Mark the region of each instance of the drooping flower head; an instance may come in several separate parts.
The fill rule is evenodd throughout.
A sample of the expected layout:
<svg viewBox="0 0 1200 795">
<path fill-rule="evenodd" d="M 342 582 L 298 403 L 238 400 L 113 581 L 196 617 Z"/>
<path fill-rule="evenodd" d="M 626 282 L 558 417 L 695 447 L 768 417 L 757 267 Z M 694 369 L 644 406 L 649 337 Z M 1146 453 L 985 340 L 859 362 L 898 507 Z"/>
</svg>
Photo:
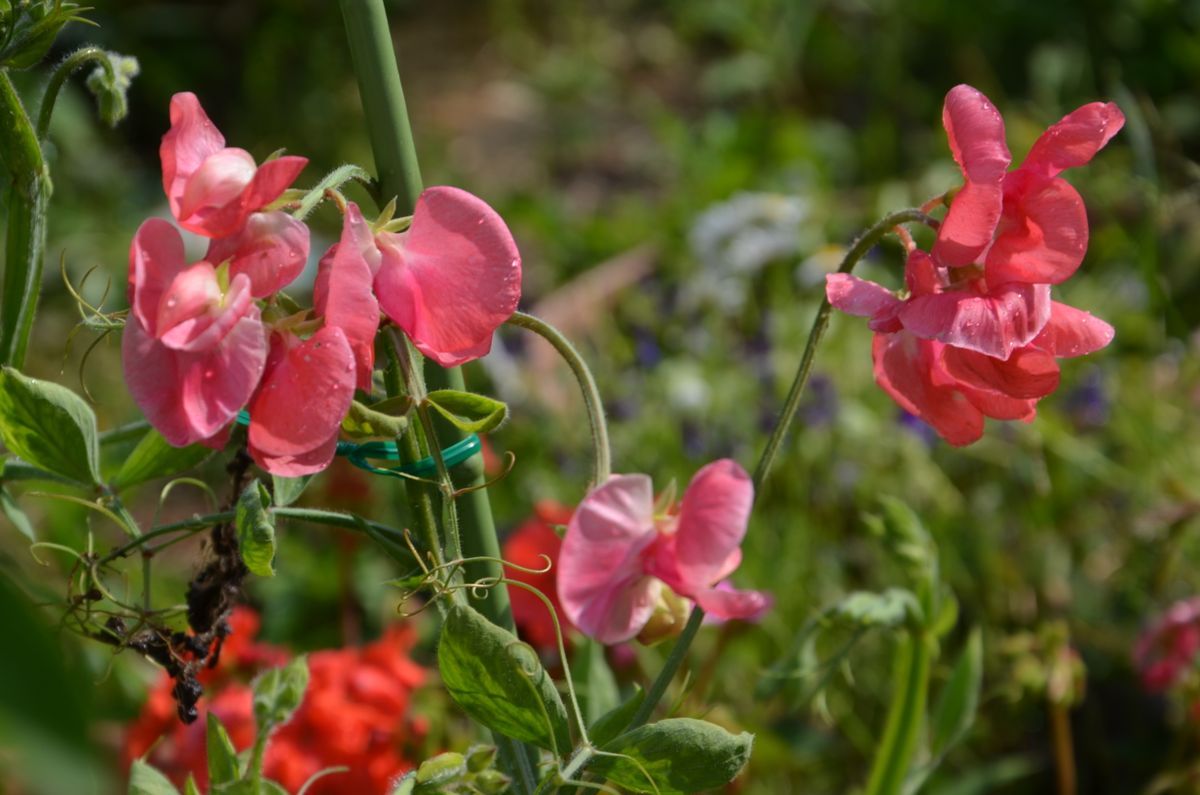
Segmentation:
<svg viewBox="0 0 1200 795">
<path fill-rule="evenodd" d="M 1114 104 L 1094 103 L 1080 108 L 1049 128 L 1036 142 L 1023 166 L 1010 173 L 1002 118 L 985 96 L 969 86 L 959 85 L 947 94 L 943 117 L 953 155 L 964 173 L 964 186 L 954 196 L 931 252 L 910 251 L 905 270 L 906 295 L 899 297 L 881 286 L 846 274 L 828 275 L 826 294 L 832 305 L 849 314 L 868 317 L 876 336 L 873 350 L 876 380 L 904 409 L 928 422 L 953 445 L 969 444 L 981 436 L 984 418 L 1032 420 L 1037 400 L 1057 388 L 1059 373 L 1056 357 L 1080 356 L 1105 347 L 1113 337 L 1112 327 L 1090 314 L 1051 300 L 1049 288 L 1071 276 L 1084 258 L 1088 235 L 1086 215 L 1079 194 L 1057 175 L 1066 168 L 1085 164 L 1122 126 L 1124 117 Z"/>
<path fill-rule="evenodd" d="M 664 588 L 695 603 L 716 618 L 754 619 L 770 606 L 770 599 L 765 593 L 716 587 L 737 569 L 741 559 L 740 545 L 746 531 L 753 498 L 753 486 L 747 473 L 735 462 L 726 458 L 707 465 L 694 476 L 676 513 L 656 516 L 651 481 L 647 475 L 614 475 L 587 495 L 573 514 L 560 553 L 557 581 L 559 595 L 568 618 L 586 634 L 608 645 L 637 636 L 663 602 Z"/>
</svg>

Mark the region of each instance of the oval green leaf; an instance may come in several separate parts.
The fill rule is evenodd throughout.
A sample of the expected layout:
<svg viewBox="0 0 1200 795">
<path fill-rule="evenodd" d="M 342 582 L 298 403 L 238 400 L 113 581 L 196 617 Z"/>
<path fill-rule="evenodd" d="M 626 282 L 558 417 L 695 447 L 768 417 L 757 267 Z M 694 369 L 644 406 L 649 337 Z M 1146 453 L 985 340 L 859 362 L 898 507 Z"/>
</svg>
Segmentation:
<svg viewBox="0 0 1200 795">
<path fill-rule="evenodd" d="M 237 531 L 241 556 L 247 568 L 256 575 L 266 577 L 274 576 L 273 561 L 275 553 L 275 541 L 273 519 L 269 510 L 270 496 L 264 486 L 255 479 L 242 492 L 237 502 L 235 514 L 235 526 Z"/>
<path fill-rule="evenodd" d="M 647 793 L 694 793 L 722 787 L 734 779 L 744 768 L 750 757 L 754 736 L 745 732 L 735 736 L 717 725 L 705 721 L 686 718 L 674 718 L 642 726 L 619 737 L 600 748 L 608 755 L 596 757 L 588 769 L 632 791 Z"/>
<path fill-rule="evenodd" d="M 114 489 L 121 490 L 157 478 L 175 474 L 197 466 L 215 452 L 199 443 L 183 447 L 176 447 L 167 442 L 157 430 L 151 428 L 142 438 L 122 464 L 111 483 Z"/>
<path fill-rule="evenodd" d="M 98 437 L 94 413 L 81 398 L 70 390 L 57 384 L 26 377 L 13 368 L 5 367 L 0 370 L 0 436 L 10 451 L 33 465 L 81 483 L 99 484 Z"/>
<path fill-rule="evenodd" d="M 450 609 L 442 629 L 438 655 L 439 667 L 444 684 L 456 702 L 472 717 L 489 728 L 508 737 L 537 745 L 559 755 L 566 754 L 571 748 L 566 709 L 553 682 L 533 650 L 511 633 L 493 624 L 473 608 L 457 605 Z"/>
<path fill-rule="evenodd" d="M 439 413 L 448 421 L 466 433 L 485 433 L 495 429 L 507 418 L 508 409 L 504 403 L 482 395 L 454 390 L 436 390 L 427 395 L 425 403 Z"/>
</svg>

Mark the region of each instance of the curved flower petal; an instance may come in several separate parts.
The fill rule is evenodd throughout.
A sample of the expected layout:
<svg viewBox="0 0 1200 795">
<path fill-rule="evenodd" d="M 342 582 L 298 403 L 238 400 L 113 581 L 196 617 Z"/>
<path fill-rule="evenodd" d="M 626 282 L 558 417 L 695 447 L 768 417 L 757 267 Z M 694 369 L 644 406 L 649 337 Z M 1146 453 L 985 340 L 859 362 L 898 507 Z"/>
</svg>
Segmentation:
<svg viewBox="0 0 1200 795">
<path fill-rule="evenodd" d="M 163 294 L 174 280 L 187 266 L 183 241 L 179 231 L 170 223 L 162 219 L 152 218 L 142 223 L 135 234 L 131 246 L 128 278 L 131 314 L 138 319 L 146 333 L 156 337 L 158 331 L 158 319 Z"/>
<path fill-rule="evenodd" d="M 1053 355 L 1031 346 L 1015 350 L 1008 360 L 1002 360 L 972 351 L 946 346 L 942 352 L 942 366 L 957 382 L 978 390 L 991 391 L 1007 397 L 1024 400 L 1041 398 L 1051 393 L 1058 387 L 1060 374 L 1058 365 Z"/>
<path fill-rule="evenodd" d="M 200 194 L 195 204 L 189 203 L 188 207 L 191 211 L 185 214 L 177 212 L 176 216 L 181 226 L 197 234 L 209 237 L 223 237 L 236 233 L 245 223 L 248 217 L 273 201 L 296 179 L 308 162 L 307 158 L 296 156 L 283 156 L 260 165 L 238 193 L 226 199 L 230 188 L 223 185 L 220 192 Z"/>
<path fill-rule="evenodd" d="M 1021 399 L 1009 397 L 992 391 L 975 389 L 964 384 L 957 387 L 967 400 L 985 416 L 993 419 L 1005 421 L 1016 420 L 1031 422 L 1036 416 L 1036 399 Z"/>
<path fill-rule="evenodd" d="M 177 336 L 182 329 L 187 329 L 186 334 L 201 320 L 207 325 L 212 319 L 210 313 L 220 306 L 222 295 L 214 269 L 209 263 L 201 261 L 188 267 L 176 275 L 163 294 L 155 325 L 161 338 Z M 170 347 L 180 347 L 165 340 Z"/>
<path fill-rule="evenodd" d="M 961 266 L 973 262 L 987 247 L 1000 216 L 1002 201 L 1001 183 L 1012 158 L 1005 143 L 1003 119 L 997 110 L 983 94 L 970 86 L 959 84 L 948 93 L 943 107 L 943 120 L 952 153 L 964 174 L 965 185 L 952 201 L 950 209 L 939 230 L 932 254 L 937 260 L 951 266 Z"/>
<path fill-rule="evenodd" d="M 184 194 L 187 180 L 199 169 L 206 159 L 224 148 L 225 139 L 203 110 L 196 95 L 190 92 L 183 92 L 173 95 L 170 104 L 170 128 L 163 138 L 160 147 L 160 156 L 163 173 L 163 186 L 174 214 L 178 214 L 177 207 Z"/>
<path fill-rule="evenodd" d="M 212 437 L 226 427 L 250 398 L 259 382 L 267 357 L 267 345 L 257 307 L 251 306 L 249 311 L 237 321 L 216 347 L 202 352 L 177 351 L 169 348 L 147 333 L 135 316 L 130 316 L 123 335 L 122 358 L 126 382 L 135 401 L 150 421 L 172 445 L 183 446 Z"/>
<path fill-rule="evenodd" d="M 905 328 L 918 336 L 1006 360 L 1014 349 L 1028 345 L 1045 326 L 1050 314 L 1049 285 L 1004 284 L 982 295 L 965 291 L 954 291 L 912 298 L 900 309 L 900 318 Z"/>
<path fill-rule="evenodd" d="M 1011 282 L 1058 284 L 1070 277 L 1078 268 L 1086 253 L 1089 237 L 1086 210 L 1082 199 L 1072 186 L 1059 178 L 1048 182 L 1023 179 L 1020 172 L 1014 172 L 1006 182 L 1004 210 L 997 237 L 986 257 L 985 271 L 988 282 L 992 284 Z"/>
<path fill-rule="evenodd" d="M 446 368 L 481 357 L 490 350 L 493 332 L 516 310 L 520 295 L 521 265 L 519 252 L 504 221 L 481 199 L 453 187 L 434 187 L 422 193 L 416 205 L 410 230 L 401 234 L 381 233 L 377 238 L 384 259 L 374 285 L 382 310 L 407 333 L 421 352 Z"/>
<path fill-rule="evenodd" d="M 745 535 L 753 502 L 753 486 L 749 476 L 741 466 L 728 458 L 709 463 L 694 476 L 682 499 L 674 545 L 674 566 L 680 583 L 667 582 L 682 595 L 692 597 L 730 574 L 740 560 L 740 545 Z"/>
<path fill-rule="evenodd" d="M 325 318 L 327 324 L 342 328 L 354 353 L 357 371 L 356 384 L 359 389 L 370 392 L 374 362 L 374 340 L 379 324 L 379 306 L 373 291 L 372 269 L 368 257 L 379 258 L 369 227 L 355 203 L 347 206 L 341 239 L 321 260 L 314 290 L 315 313 Z"/>
<path fill-rule="evenodd" d="M 700 591 L 693 595 L 694 600 L 707 614 L 721 620 L 729 620 L 733 619 L 751 621 L 757 621 L 770 609 L 774 601 L 770 594 L 758 591 L 738 590 L 728 586 L 727 581 L 723 581 L 719 586 Z"/>
<path fill-rule="evenodd" d="M 934 372 L 939 343 L 920 339 L 907 331 L 895 334 L 876 334 L 872 346 L 875 380 L 903 409 L 927 422 L 950 444 L 960 446 L 972 443 L 983 435 L 983 417 L 980 411 L 968 401 L 962 393 L 951 387 L 935 383 Z"/>
<path fill-rule="evenodd" d="M 1064 170 L 1086 164 L 1124 125 L 1125 117 L 1115 103 L 1094 102 L 1080 107 L 1047 129 L 1034 144 L 1020 169 L 1047 179 L 1054 177 Z"/>
<path fill-rule="evenodd" d="M 259 313 L 250 296 L 248 279 L 244 275 L 233 278 L 222 302 L 207 304 L 207 311 L 179 321 L 169 328 L 162 325 L 162 314 L 160 318 L 159 338 L 168 347 L 182 351 L 201 352 L 217 346 L 240 320 L 253 310 L 254 316 L 258 317 Z M 215 276 L 207 263 L 199 263 L 184 274 L 197 284 L 183 287 L 185 291 L 212 291 L 216 284 Z M 172 299 L 172 291 L 167 292 L 164 310 Z M 197 299 L 191 299 L 193 306 L 198 306 Z"/>
<path fill-rule="evenodd" d="M 260 387 L 250 404 L 251 421 L 248 439 L 251 454 L 260 465 L 275 474 L 308 474 L 323 469 L 333 457 L 339 426 L 349 408 L 354 388 L 354 363 L 353 354 L 343 332 L 338 327 L 326 326 L 303 343 L 294 335 L 273 335 L 269 362 Z M 278 466 L 280 461 L 292 462 L 284 467 Z"/>
<path fill-rule="evenodd" d="M 1051 353 L 1056 356 L 1068 358 L 1085 355 L 1101 349 L 1108 345 L 1116 333 L 1111 325 L 1085 311 L 1057 302 L 1051 302 L 1051 311 L 1050 318 L 1040 334 L 1032 341 L 1031 345 Z"/>
<path fill-rule="evenodd" d="M 557 582 L 559 597 L 568 619 L 589 635 L 610 643 L 614 635 L 628 633 L 622 640 L 637 634 L 653 610 L 657 591 L 648 585 L 643 574 L 641 554 L 656 538 L 653 514 L 653 496 L 650 478 L 645 475 L 614 475 L 586 496 L 570 519 L 559 555 Z"/>
<path fill-rule="evenodd" d="M 242 228 L 232 235 L 211 240 L 205 259 L 216 266 L 226 261 L 230 262 L 229 271 L 231 275 L 245 274 L 250 279 L 250 295 L 255 299 L 265 298 L 284 288 L 299 276 L 307 261 L 310 243 L 310 233 L 306 224 L 281 211 L 251 214 Z"/>
<path fill-rule="evenodd" d="M 864 317 L 871 317 L 896 307 L 901 302 L 893 293 L 879 284 L 844 273 L 832 273 L 826 275 L 826 296 L 833 307 L 850 315 Z"/>
</svg>

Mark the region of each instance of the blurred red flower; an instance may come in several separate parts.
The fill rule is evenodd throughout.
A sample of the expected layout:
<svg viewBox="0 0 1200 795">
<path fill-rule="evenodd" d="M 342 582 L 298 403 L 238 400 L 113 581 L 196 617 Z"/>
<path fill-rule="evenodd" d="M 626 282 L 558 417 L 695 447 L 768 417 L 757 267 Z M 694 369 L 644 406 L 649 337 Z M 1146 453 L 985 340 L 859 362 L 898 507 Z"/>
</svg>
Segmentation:
<svg viewBox="0 0 1200 795">
<path fill-rule="evenodd" d="M 427 671 L 406 656 L 416 640 L 412 627 L 395 624 L 377 641 L 362 648 L 322 650 L 309 655 L 310 682 L 302 704 L 290 721 L 273 734 L 265 757 L 264 774 L 295 794 L 314 774 L 328 767 L 345 766 L 350 771 L 322 777 L 309 788 L 310 795 L 386 795 L 394 778 L 415 766 L 404 754 L 405 749 L 424 736 L 428 728 L 425 720 L 408 714 L 411 693 L 425 682 Z M 149 752 L 149 761 L 180 786 L 191 773 L 203 790 L 208 786 L 205 741 L 206 711 L 211 710 L 222 722 L 239 752 L 253 745 L 255 731 L 249 678 L 262 670 L 283 664 L 290 656 L 285 650 L 253 640 L 260 622 L 252 611 L 239 608 L 232 616 L 233 633 L 226 641 L 218 665 L 200 675 L 207 695 L 199 704 L 201 719 L 187 726 L 177 721 L 171 690 L 173 682 L 165 673 L 150 694 L 141 714 L 127 731 L 121 759 L 125 767 Z"/>
<path fill-rule="evenodd" d="M 510 534 L 503 545 L 503 559 L 519 566 L 535 569 L 546 569 L 546 555 L 552 566 L 544 573 L 532 573 L 510 568 L 506 570 L 506 576 L 536 588 L 549 599 L 561 623 L 565 642 L 567 633 L 573 628 L 563 612 L 556 585 L 556 571 L 562 542 L 552 525 L 565 525 L 570 521 L 572 513 L 570 508 L 551 501 L 541 501 L 535 505 L 533 516 Z M 520 637 L 544 654 L 557 654 L 557 647 L 554 624 L 543 602 L 527 590 L 516 586 L 508 587 L 514 617 Z"/>
</svg>

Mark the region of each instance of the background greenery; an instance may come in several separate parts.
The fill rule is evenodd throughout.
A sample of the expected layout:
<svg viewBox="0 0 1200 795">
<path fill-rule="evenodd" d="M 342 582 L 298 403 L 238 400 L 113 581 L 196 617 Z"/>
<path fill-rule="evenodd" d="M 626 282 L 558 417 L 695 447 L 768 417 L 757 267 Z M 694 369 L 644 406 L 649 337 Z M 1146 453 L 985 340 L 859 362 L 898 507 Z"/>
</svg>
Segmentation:
<svg viewBox="0 0 1200 795">
<path fill-rule="evenodd" d="M 1081 793 L 1132 793 L 1195 758 L 1196 734 L 1175 704 L 1142 693 L 1130 660 L 1135 636 L 1169 603 L 1197 592 L 1200 429 L 1195 327 L 1200 320 L 1200 104 L 1200 3 L 1163 0 L 959 3 L 930 0 L 614 0 L 586 4 L 491 0 L 388 5 L 427 184 L 455 184 L 481 195 L 507 218 L 525 257 L 524 307 L 560 323 L 592 363 L 612 417 L 615 468 L 685 482 L 702 463 L 727 454 L 752 467 L 784 397 L 828 270 L 857 231 L 889 210 L 919 203 L 958 182 L 939 120 L 944 92 L 963 81 L 982 89 L 1003 112 L 1016 162 L 1046 125 L 1095 98 L 1119 102 L 1128 124 L 1092 165 L 1067 175 L 1087 201 L 1093 240 L 1083 268 L 1056 296 L 1111 321 L 1118 337 L 1103 353 L 1064 364 L 1063 383 L 1032 425 L 992 424 L 983 442 L 955 451 L 907 421 L 870 380 L 869 334 L 862 323 L 835 317 L 804 412 L 753 518 L 738 584 L 772 590 L 778 602 L 761 626 L 705 630 L 695 648 L 688 711 L 757 733 L 755 756 L 739 787 L 745 792 L 846 792 L 860 784 L 886 709 L 891 639 L 866 635 L 815 703 L 794 693 L 756 700 L 754 680 L 785 653 L 805 620 L 852 589 L 897 585 L 899 576 L 866 532 L 861 515 L 881 493 L 903 496 L 933 532 L 963 613 L 952 651 L 970 626 L 983 626 L 987 661 L 980 721 L 926 791 L 944 793 L 1055 791 L 1046 695 L 1026 675 L 1040 657 L 1005 652 L 1062 621 L 1087 671 L 1086 697 L 1072 713 Z M 117 338 L 101 340 L 84 365 L 91 331 L 68 337 L 78 318 L 56 263 L 96 301 L 110 279 L 109 308 L 121 308 L 130 236 L 144 217 L 165 214 L 157 153 L 171 93 L 194 90 L 229 141 L 262 158 L 280 146 L 312 158 L 303 185 L 343 162 L 371 163 L 337 6 L 327 0 L 98 3 L 90 15 L 101 27 L 70 26 L 54 56 L 89 41 L 140 59 L 127 122 L 105 130 L 79 85 L 64 95 L 51 135 L 54 184 L 46 292 L 28 372 L 90 391 L 104 428 L 137 416 L 121 381 Z M 506 330 L 490 361 L 467 368 L 468 382 L 510 401 L 514 419 L 490 440 L 518 457 L 515 472 L 492 493 L 501 526 L 515 527 L 540 499 L 577 502 L 589 471 L 586 425 L 564 369 L 528 340 Z M 284 533 L 276 578 L 249 587 L 270 639 L 314 649 L 374 634 L 396 606 L 387 563 L 342 536 L 297 526 Z M 154 673 L 137 659 L 64 638 L 90 694 L 91 731 L 79 742 L 106 756 Z M 395 519 L 393 486 L 340 470 L 323 477 L 305 498 Z M 3 571 L 48 600 L 61 596 L 62 576 L 31 561 L 21 536 L 0 527 Z M 19 499 L 48 539 L 81 546 L 88 517 L 26 495 Z M 161 601 L 178 600 L 200 548 L 184 543 L 159 565 Z M 427 694 L 432 746 L 458 742 L 463 728 L 436 693 Z M 862 266 L 863 275 L 899 286 L 900 249 L 886 243 Z M 314 252 L 331 242 L 338 219 L 326 208 L 314 220 Z M 176 491 L 162 515 L 201 511 L 204 496 Z M 45 79 L 37 68 L 19 76 L 26 90 Z M 150 486 L 138 511 L 150 515 L 158 493 Z M 40 671 L 38 687 L 51 690 L 58 675 Z M 658 649 L 639 654 L 654 672 Z"/>
</svg>

